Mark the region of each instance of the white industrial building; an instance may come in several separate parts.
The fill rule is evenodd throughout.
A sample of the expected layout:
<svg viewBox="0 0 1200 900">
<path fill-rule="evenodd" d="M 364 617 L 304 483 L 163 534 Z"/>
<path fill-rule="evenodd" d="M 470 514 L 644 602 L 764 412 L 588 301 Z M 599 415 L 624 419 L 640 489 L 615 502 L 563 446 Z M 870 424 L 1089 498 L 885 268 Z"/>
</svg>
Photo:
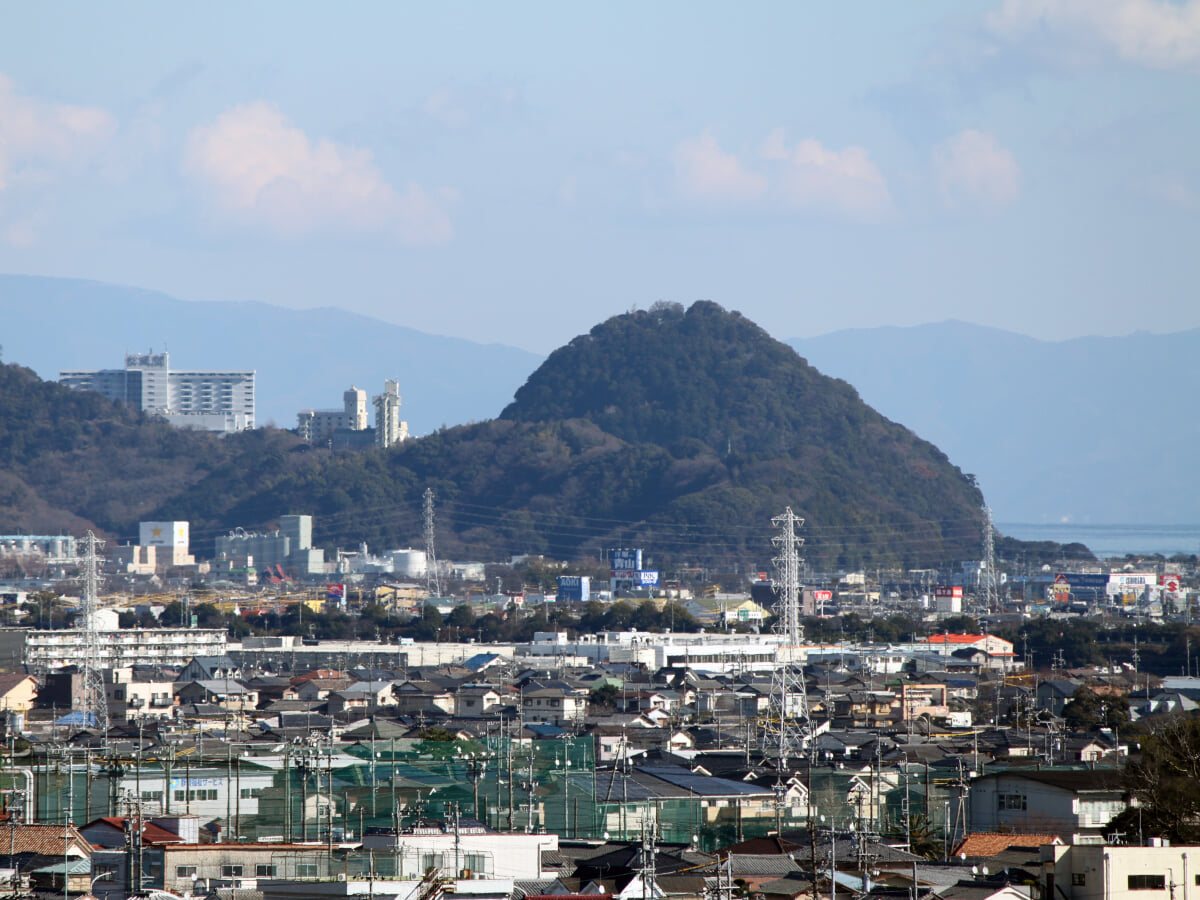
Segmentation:
<svg viewBox="0 0 1200 900">
<path fill-rule="evenodd" d="M 326 573 L 324 550 L 312 547 L 312 517 L 307 515 L 281 515 L 279 530 L 265 534 L 247 532 L 240 528 L 215 539 L 215 557 L 219 560 L 245 560 L 247 565 L 261 569 L 271 566 L 285 566 L 295 570 L 302 575 L 322 575 Z"/>
<path fill-rule="evenodd" d="M 113 400 L 167 419 L 172 425 L 224 433 L 230 433 L 253 428 L 255 424 L 255 370 L 171 370 L 168 352 L 156 353 L 126 354 L 124 369 L 92 370 L 62 370 L 59 374 L 59 382 L 73 389 L 86 389 L 98 392 Z"/>
</svg>

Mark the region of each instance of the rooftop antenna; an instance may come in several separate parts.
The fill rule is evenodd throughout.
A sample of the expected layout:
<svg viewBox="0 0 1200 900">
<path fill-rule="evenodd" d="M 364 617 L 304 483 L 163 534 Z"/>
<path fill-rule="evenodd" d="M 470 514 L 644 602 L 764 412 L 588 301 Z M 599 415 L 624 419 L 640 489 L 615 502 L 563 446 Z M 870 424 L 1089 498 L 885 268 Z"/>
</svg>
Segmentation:
<svg viewBox="0 0 1200 900">
<path fill-rule="evenodd" d="M 82 686 L 79 702 L 87 725 L 101 728 L 107 734 L 108 718 L 106 699 L 101 669 L 97 609 L 97 599 L 99 580 L 97 546 L 102 544 L 89 529 L 85 538 L 84 573 L 84 593 L 82 611 L 84 619 L 85 645 Z"/>
<path fill-rule="evenodd" d="M 430 488 L 426 488 L 423 497 L 424 536 L 426 559 L 426 583 L 427 591 L 431 597 L 441 597 L 441 591 L 435 547 L 435 534 L 434 491 Z"/>
<path fill-rule="evenodd" d="M 799 575 L 801 564 L 799 549 L 804 540 L 795 532 L 804 522 L 788 506 L 782 515 L 773 518 L 772 523 L 779 531 L 772 541 L 780 553 L 773 561 L 779 576 L 776 631 L 784 638 L 779 646 L 780 657 L 773 672 L 769 707 L 764 736 L 764 755 L 775 755 L 780 782 L 790 760 L 802 757 L 811 738 L 809 712 L 804 675 L 793 666 L 804 632 L 799 620 L 801 612 Z"/>
</svg>

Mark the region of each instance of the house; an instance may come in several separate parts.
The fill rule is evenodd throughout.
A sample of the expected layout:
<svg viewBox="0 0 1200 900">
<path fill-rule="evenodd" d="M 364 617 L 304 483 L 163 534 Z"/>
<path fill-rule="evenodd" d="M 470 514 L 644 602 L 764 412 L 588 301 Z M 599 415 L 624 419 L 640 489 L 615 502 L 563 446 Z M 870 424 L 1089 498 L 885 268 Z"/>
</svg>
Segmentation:
<svg viewBox="0 0 1200 900">
<path fill-rule="evenodd" d="M 214 679 L 238 679 L 241 675 L 241 668 L 228 656 L 198 656 L 191 659 L 179 673 L 178 681 L 198 681 Z"/>
<path fill-rule="evenodd" d="M 523 691 L 521 696 L 522 708 L 526 722 L 543 722 L 562 726 L 582 724 L 586 716 L 588 699 L 586 691 L 555 687 L 538 687 L 534 686 Z"/>
<path fill-rule="evenodd" d="M 1128 806 L 1118 770 L 1043 769 L 1035 771 L 1010 771 L 985 775 L 971 780 L 969 792 L 969 831 L 1055 833 L 1072 843 L 1102 841 L 1107 824 Z"/>
<path fill-rule="evenodd" d="M 329 852 L 324 845 L 276 843 L 221 843 L 203 844 L 164 844 L 161 849 L 162 860 L 158 887 L 180 894 L 192 893 L 197 882 L 203 882 L 210 888 L 221 884 L 232 887 L 240 886 L 243 879 L 303 879 L 330 878 L 341 869 L 333 864 Z"/>
<path fill-rule="evenodd" d="M 490 711 L 501 705 L 502 699 L 501 695 L 492 685 L 484 684 L 463 684 L 455 693 L 455 713 L 456 717 L 473 718 L 488 715 Z"/>
<path fill-rule="evenodd" d="M 1070 701 L 1080 685 L 1076 682 L 1066 679 L 1048 679 L 1039 683 L 1036 690 L 1036 700 L 1038 708 L 1049 712 L 1055 716 L 1062 716 L 1064 706 Z"/>
<path fill-rule="evenodd" d="M 396 712 L 400 714 L 441 713 L 448 715 L 454 714 L 455 704 L 453 691 L 428 680 L 410 679 L 394 687 Z"/>
<path fill-rule="evenodd" d="M 33 676 L 18 674 L 0 675 L 0 711 L 27 712 L 32 709 L 37 695 L 37 683 Z"/>
<path fill-rule="evenodd" d="M 175 696 L 181 704 L 213 704 L 224 710 L 251 710 L 257 707 L 258 693 L 231 679 L 192 681 L 177 688 Z"/>
</svg>

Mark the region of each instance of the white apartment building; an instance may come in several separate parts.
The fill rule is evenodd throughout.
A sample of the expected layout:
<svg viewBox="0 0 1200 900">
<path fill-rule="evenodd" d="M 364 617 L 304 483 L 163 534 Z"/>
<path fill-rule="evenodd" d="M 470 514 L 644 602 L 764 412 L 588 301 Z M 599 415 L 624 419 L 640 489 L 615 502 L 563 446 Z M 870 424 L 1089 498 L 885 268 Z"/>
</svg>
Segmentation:
<svg viewBox="0 0 1200 900">
<path fill-rule="evenodd" d="M 172 425 L 225 433 L 255 428 L 255 370 L 171 370 L 168 352 L 156 353 L 126 354 L 124 369 L 92 370 L 61 370 L 58 381 L 71 388 L 96 391 L 116 401 L 167 419 Z"/>
<path fill-rule="evenodd" d="M 354 386 L 343 393 L 343 405 L 342 409 L 302 410 L 297 415 L 298 433 L 307 443 L 318 444 L 332 436 L 337 429 L 346 429 L 352 431 L 365 431 L 368 427 L 368 418 L 365 391 Z"/>
<path fill-rule="evenodd" d="M 375 434 L 376 446 L 385 449 L 408 439 L 408 423 L 400 419 L 401 398 L 398 392 L 398 381 L 386 379 L 383 393 L 373 398 L 376 417 Z"/>
<path fill-rule="evenodd" d="M 1041 847 L 1043 897 L 1059 900 L 1186 900 L 1200 896 L 1200 879 L 1196 876 L 1200 863 L 1200 846 L 1173 846 L 1153 838 L 1151 846 L 1073 845 L 1048 845 Z"/>
<path fill-rule="evenodd" d="M 227 634 L 224 629 L 163 628 L 148 629 L 136 628 L 131 630 L 99 631 L 99 665 L 104 669 L 129 667 L 135 665 L 181 667 L 195 656 L 221 656 L 225 654 Z M 70 666 L 82 666 L 85 658 L 87 632 L 83 629 L 62 629 L 58 630 L 29 630 L 25 637 L 24 660 L 34 674 L 41 674 Z"/>
</svg>

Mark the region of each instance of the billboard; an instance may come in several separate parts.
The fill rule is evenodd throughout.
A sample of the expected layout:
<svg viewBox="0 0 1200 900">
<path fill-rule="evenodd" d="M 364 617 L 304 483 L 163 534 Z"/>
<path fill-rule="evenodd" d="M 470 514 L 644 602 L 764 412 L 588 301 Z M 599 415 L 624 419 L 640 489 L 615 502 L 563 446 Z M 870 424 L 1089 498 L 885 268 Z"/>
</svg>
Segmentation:
<svg viewBox="0 0 1200 900">
<path fill-rule="evenodd" d="M 643 587 L 650 586 L 657 586 L 659 579 L 659 572 L 656 570 L 642 570 L 637 572 L 638 580 L 638 584 Z"/>
<path fill-rule="evenodd" d="M 189 540 L 189 523 L 185 521 L 180 521 L 160 522 L 139 522 L 139 545 L 146 546 L 180 547 L 187 548 Z"/>
<path fill-rule="evenodd" d="M 569 602 L 587 602 L 590 598 L 590 576 L 561 576 L 557 579 L 559 600 Z"/>
<path fill-rule="evenodd" d="M 1178 593 L 1180 586 L 1180 574 L 1168 573 L 1160 576 L 1159 583 L 1164 592 L 1172 594 Z"/>
<path fill-rule="evenodd" d="M 616 573 L 621 572 L 628 573 L 628 577 L 633 577 L 633 574 L 642 568 L 642 549 L 612 549 L 608 551 L 612 570 Z M 614 577 L 623 577 L 619 574 Z"/>
</svg>

